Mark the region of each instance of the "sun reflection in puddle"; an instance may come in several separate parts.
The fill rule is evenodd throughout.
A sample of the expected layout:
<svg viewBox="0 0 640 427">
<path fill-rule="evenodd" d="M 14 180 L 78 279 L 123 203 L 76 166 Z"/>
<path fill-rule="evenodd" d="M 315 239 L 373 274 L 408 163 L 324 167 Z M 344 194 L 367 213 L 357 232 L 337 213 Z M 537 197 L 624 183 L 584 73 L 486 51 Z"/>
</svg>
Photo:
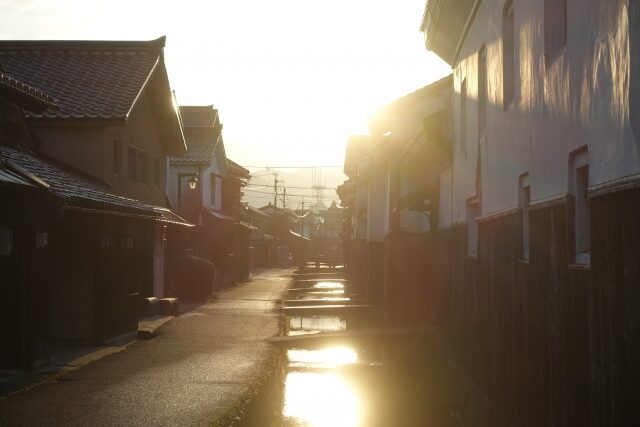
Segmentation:
<svg viewBox="0 0 640 427">
<path fill-rule="evenodd" d="M 319 289 L 344 289 L 344 285 L 342 283 L 338 282 L 332 282 L 324 281 L 322 282 L 318 282 L 312 287 Z"/>
<path fill-rule="evenodd" d="M 354 427 L 360 425 L 361 413 L 361 401 L 353 385 L 337 371 L 331 369 L 357 362 L 358 357 L 356 352 L 348 348 L 328 348 L 314 351 L 304 350 L 289 350 L 288 355 L 293 371 L 288 373 L 285 386 L 285 395 L 284 416 L 290 421 L 295 421 L 297 425 L 302 425 L 312 427 Z M 301 368 L 307 368 L 316 369 L 315 371 L 294 370 Z M 317 369 L 326 369 L 319 372 Z"/>
<path fill-rule="evenodd" d="M 296 316 L 289 318 L 289 335 L 295 335 L 308 334 L 322 332 L 334 332 L 345 331 L 347 324 L 346 320 L 336 316 L 317 316 L 309 317 L 305 316 L 301 317 Z"/>
<path fill-rule="evenodd" d="M 295 366 L 331 368 L 335 368 L 350 364 L 357 362 L 358 358 L 357 353 L 350 348 L 340 347 L 331 347 L 326 349 L 316 350 L 306 350 L 292 349 L 288 351 L 288 356 L 291 366 Z"/>
</svg>

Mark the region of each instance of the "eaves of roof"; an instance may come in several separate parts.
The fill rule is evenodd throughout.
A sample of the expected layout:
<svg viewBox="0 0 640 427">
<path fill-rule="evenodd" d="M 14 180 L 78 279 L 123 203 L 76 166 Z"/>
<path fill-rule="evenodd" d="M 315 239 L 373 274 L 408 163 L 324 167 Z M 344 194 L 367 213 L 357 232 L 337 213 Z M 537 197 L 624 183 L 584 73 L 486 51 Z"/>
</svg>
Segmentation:
<svg viewBox="0 0 640 427">
<path fill-rule="evenodd" d="M 39 111 L 43 111 L 48 108 L 57 108 L 55 99 L 42 91 L 24 83 L 4 73 L 0 72 L 0 92 L 3 96 L 24 108 Z"/>
<path fill-rule="evenodd" d="M 1 146 L 0 153 L 5 161 L 22 171 L 24 176 L 28 177 L 33 182 L 67 201 L 67 206 L 98 210 L 110 213 L 145 215 L 150 217 L 159 216 L 151 206 L 138 201 L 110 193 L 108 188 L 81 177 L 50 163 L 34 154 L 21 151 L 17 149 Z"/>
<path fill-rule="evenodd" d="M 21 187 L 28 188 L 38 188 L 23 177 L 9 170 L 4 169 L 0 166 L 0 185 L 3 186 Z"/>
<path fill-rule="evenodd" d="M 229 167 L 229 173 L 239 178 L 247 179 L 250 178 L 250 171 L 232 160 L 227 158 L 227 160 Z"/>
<path fill-rule="evenodd" d="M 150 71 L 141 87 L 140 87 L 136 96 L 129 109 L 125 115 L 124 118 L 125 121 L 128 120 L 141 97 L 144 91 L 147 87 L 149 83 L 156 71 L 161 58 L 159 55 Z"/>
</svg>

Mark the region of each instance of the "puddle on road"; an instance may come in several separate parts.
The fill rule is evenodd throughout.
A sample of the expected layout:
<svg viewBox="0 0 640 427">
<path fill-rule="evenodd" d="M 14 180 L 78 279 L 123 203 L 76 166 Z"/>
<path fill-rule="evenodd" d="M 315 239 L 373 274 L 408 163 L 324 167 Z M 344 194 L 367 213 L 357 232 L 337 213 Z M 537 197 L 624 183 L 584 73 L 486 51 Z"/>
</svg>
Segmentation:
<svg viewBox="0 0 640 427">
<path fill-rule="evenodd" d="M 320 332 L 336 332 L 345 331 L 347 326 L 346 320 L 336 316 L 314 316 L 310 317 L 306 316 L 296 316 L 292 317 L 289 317 L 289 336 L 317 333 Z"/>
</svg>

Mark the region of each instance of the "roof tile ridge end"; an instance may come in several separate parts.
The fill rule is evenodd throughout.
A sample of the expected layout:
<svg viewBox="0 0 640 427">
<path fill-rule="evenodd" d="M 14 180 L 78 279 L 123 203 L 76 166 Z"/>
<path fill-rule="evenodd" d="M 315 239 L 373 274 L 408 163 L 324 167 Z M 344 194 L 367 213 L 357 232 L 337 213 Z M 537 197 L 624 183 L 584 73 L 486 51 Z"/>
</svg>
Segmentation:
<svg viewBox="0 0 640 427">
<path fill-rule="evenodd" d="M 15 50 L 18 51 L 42 51 L 73 50 L 108 51 L 129 50 L 150 51 L 163 50 L 166 44 L 166 35 L 150 40 L 82 40 L 64 39 L 54 40 L 42 39 L 20 40 L 0 40 L 0 50 L 5 51 Z"/>
</svg>

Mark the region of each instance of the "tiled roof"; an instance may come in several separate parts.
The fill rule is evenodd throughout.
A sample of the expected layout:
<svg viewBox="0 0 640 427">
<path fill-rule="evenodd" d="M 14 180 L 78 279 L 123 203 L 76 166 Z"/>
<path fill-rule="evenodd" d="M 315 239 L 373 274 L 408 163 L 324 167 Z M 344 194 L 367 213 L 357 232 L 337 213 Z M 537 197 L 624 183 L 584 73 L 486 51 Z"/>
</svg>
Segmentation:
<svg viewBox="0 0 640 427">
<path fill-rule="evenodd" d="M 149 41 L 0 41 L 0 63 L 7 74 L 24 82 L 30 86 L 44 90 L 55 99 L 59 109 L 50 108 L 41 113 L 32 111 L 27 113 L 27 117 L 45 119 L 110 119 L 123 120 L 127 118 L 136 100 L 150 78 L 155 68 L 162 58 L 165 38 Z"/>
<path fill-rule="evenodd" d="M 228 166 L 229 166 L 230 174 L 231 174 L 237 177 L 246 179 L 250 178 L 250 171 L 232 160 L 227 158 Z"/>
<path fill-rule="evenodd" d="M 26 108 L 30 108 L 36 111 L 42 111 L 48 108 L 57 108 L 55 99 L 42 91 L 26 84 L 4 73 L 0 69 L 0 92 L 9 99 Z"/>
<path fill-rule="evenodd" d="M 135 200 L 108 193 L 108 188 L 90 180 L 72 173 L 50 163 L 43 159 L 39 158 L 35 155 L 12 148 L 0 146 L 0 155 L 6 160 L 40 179 L 50 186 L 50 190 L 64 197 L 69 205 L 79 207 L 152 216 L 160 216 L 153 207 Z"/>
<path fill-rule="evenodd" d="M 235 222 L 237 218 L 231 217 L 233 216 L 226 215 L 218 211 L 202 208 L 203 212 L 209 215 L 210 219 L 214 221 Z"/>
<path fill-rule="evenodd" d="M 218 112 L 218 110 L 214 108 L 212 104 L 208 106 L 180 106 L 180 112 L 183 124 L 186 127 L 211 127 L 215 125 Z"/>
<path fill-rule="evenodd" d="M 187 152 L 181 156 L 171 157 L 170 160 L 172 164 L 184 163 L 195 164 L 210 164 L 213 158 L 216 146 L 217 137 L 214 137 L 211 132 L 196 132 L 187 128 L 185 131 L 185 137 L 187 145 Z"/>
<path fill-rule="evenodd" d="M 187 152 L 183 155 L 169 158 L 172 164 L 199 164 L 208 165 L 212 162 L 217 145 L 221 136 L 221 126 L 217 117 L 218 111 L 211 105 L 206 106 L 180 106 L 180 113 L 184 129 L 184 133 L 187 146 Z"/>
<path fill-rule="evenodd" d="M 0 168 L 0 185 L 10 186 L 27 187 L 35 187 L 35 186 L 22 177 L 8 170 Z"/>
<path fill-rule="evenodd" d="M 170 210 L 166 208 L 161 207 L 153 206 L 154 211 L 158 213 L 162 218 L 162 222 L 166 222 L 194 227 L 195 225 L 189 223 L 184 219 L 175 213 Z"/>
<path fill-rule="evenodd" d="M 246 210 L 248 215 L 256 215 L 262 217 L 269 218 L 272 216 L 268 214 L 267 214 L 259 209 L 255 208 L 251 206 L 247 206 Z"/>
</svg>

